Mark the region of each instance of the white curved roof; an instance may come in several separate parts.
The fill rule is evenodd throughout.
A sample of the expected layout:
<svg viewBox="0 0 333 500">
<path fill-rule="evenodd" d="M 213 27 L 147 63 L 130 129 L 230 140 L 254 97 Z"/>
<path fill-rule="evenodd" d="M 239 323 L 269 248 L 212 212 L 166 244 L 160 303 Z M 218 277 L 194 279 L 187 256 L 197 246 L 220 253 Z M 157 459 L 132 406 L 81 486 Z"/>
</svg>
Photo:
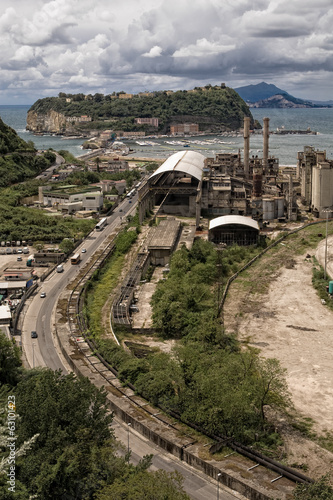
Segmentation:
<svg viewBox="0 0 333 500">
<path fill-rule="evenodd" d="M 224 216 L 221 216 L 211 220 L 209 224 L 209 230 L 213 229 L 220 226 L 234 224 L 245 225 L 250 227 L 259 231 L 259 227 L 258 222 L 248 217 L 241 216 L 237 215 L 228 215 Z"/>
<path fill-rule="evenodd" d="M 205 156 L 197 152 L 188 150 L 186 151 L 180 151 L 170 156 L 150 177 L 150 179 L 157 175 L 165 172 L 169 172 L 173 170 L 182 172 L 190 175 L 194 177 L 199 181 L 200 181 L 202 177 L 202 173 L 204 165 Z"/>
</svg>

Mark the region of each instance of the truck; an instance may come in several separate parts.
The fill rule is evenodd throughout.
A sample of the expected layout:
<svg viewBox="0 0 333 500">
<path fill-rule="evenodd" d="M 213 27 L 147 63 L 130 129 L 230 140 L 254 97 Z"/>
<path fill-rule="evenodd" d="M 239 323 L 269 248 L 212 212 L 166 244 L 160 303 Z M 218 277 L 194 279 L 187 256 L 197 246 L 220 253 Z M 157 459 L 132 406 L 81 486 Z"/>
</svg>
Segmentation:
<svg viewBox="0 0 333 500">
<path fill-rule="evenodd" d="M 23 249 L 23 253 L 26 254 L 30 253 L 29 252 L 29 251 L 28 247 L 24 247 Z"/>
</svg>

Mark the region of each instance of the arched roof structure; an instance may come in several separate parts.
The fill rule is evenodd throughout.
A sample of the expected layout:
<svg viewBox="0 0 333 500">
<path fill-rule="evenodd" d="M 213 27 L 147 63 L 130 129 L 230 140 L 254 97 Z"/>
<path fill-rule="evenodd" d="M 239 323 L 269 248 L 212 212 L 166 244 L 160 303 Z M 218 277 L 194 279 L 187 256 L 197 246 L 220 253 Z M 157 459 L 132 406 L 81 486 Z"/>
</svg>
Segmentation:
<svg viewBox="0 0 333 500">
<path fill-rule="evenodd" d="M 215 228 L 227 225 L 242 225 L 259 231 L 259 227 L 258 222 L 248 217 L 237 215 L 228 215 L 224 216 L 221 216 L 211 220 L 209 224 L 209 230 L 215 229 Z"/>
<path fill-rule="evenodd" d="M 200 181 L 202 177 L 202 172 L 203 172 L 205 156 L 200 153 L 194 151 L 190 151 L 180 151 L 172 155 L 151 175 L 149 179 L 151 179 L 160 174 L 167 172 L 176 171 L 188 174 Z"/>
</svg>

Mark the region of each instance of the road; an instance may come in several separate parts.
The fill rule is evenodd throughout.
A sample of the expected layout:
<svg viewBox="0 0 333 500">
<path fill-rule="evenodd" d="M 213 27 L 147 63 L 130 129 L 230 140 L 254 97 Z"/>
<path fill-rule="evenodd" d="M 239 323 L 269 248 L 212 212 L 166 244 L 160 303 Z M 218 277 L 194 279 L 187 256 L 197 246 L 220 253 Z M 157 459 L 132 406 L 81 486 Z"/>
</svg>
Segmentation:
<svg viewBox="0 0 333 500">
<path fill-rule="evenodd" d="M 77 266 L 71 265 L 70 261 L 64 263 L 62 273 L 53 272 L 38 288 L 36 293 L 29 299 L 24 311 L 23 325 L 22 330 L 22 346 L 27 362 L 30 367 L 43 367 L 47 366 L 53 370 L 61 370 L 66 374 L 68 370 L 66 364 L 62 360 L 59 347 L 55 338 L 53 312 L 60 296 L 62 292 L 69 282 L 73 280 L 78 273 L 81 266 L 85 264 L 98 248 L 103 240 L 115 231 L 116 228 L 120 227 L 122 222 L 125 217 L 135 211 L 137 199 L 137 193 L 131 200 L 125 199 L 117 208 L 113 214 L 108 217 L 108 225 L 101 231 L 92 231 L 85 241 L 76 249 L 81 255 L 81 263 Z M 38 339 L 31 339 L 31 333 L 34 329 L 38 334 Z M 41 291 L 46 292 L 46 297 L 41 299 L 40 295 Z M 86 253 L 82 253 L 83 246 L 87 250 Z"/>
<path fill-rule="evenodd" d="M 168 472 L 178 471 L 184 478 L 183 486 L 188 495 L 194 500 L 215 500 L 217 497 L 220 500 L 232 500 L 245 498 L 238 494 L 227 488 L 211 478 L 180 461 L 172 455 L 159 448 L 134 430 L 126 424 L 115 419 L 112 425 L 116 438 L 124 444 L 123 456 L 127 452 L 128 446 L 131 453 L 130 458 L 130 462 L 136 465 L 145 455 L 153 454 L 152 465 L 149 470 L 155 470 L 162 469 Z"/>
</svg>

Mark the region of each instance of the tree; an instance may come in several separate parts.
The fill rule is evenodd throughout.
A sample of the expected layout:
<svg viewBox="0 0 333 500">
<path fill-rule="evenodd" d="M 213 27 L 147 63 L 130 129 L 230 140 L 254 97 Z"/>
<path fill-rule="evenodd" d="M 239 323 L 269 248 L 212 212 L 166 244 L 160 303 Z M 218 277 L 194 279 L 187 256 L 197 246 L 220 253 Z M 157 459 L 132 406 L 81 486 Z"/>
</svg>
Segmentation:
<svg viewBox="0 0 333 500">
<path fill-rule="evenodd" d="M 56 372 L 49 370 L 36 370 L 28 373 L 16 387 L 16 406 L 20 419 L 18 445 L 35 435 L 39 435 L 31 451 L 22 461 L 18 461 L 19 479 L 28 487 L 29 491 L 44 499 L 61 498 L 63 493 L 69 488 L 74 498 L 86 498 L 85 494 L 98 486 L 103 477 L 103 465 L 99 462 L 95 465 L 99 453 L 106 462 L 105 453 L 112 455 L 113 434 L 110 428 L 112 417 L 106 405 L 106 392 L 98 389 L 86 378 L 77 378 L 72 374 L 64 376 L 60 371 Z M 104 446 L 109 451 L 102 452 Z"/>
<path fill-rule="evenodd" d="M 96 164 L 96 169 L 99 174 L 100 171 L 100 161 L 101 161 L 99 157 L 99 156 L 97 157 L 93 160 Z"/>
<path fill-rule="evenodd" d="M 126 500 L 189 500 L 190 497 L 185 493 L 182 487 L 182 478 L 179 473 L 175 472 L 170 473 L 159 470 L 151 473 L 144 471 L 138 472 L 116 481 L 113 485 L 105 488 L 95 495 L 96 500 Z"/>
<path fill-rule="evenodd" d="M 59 247 L 64 253 L 68 254 L 72 252 L 74 248 L 74 242 L 70 239 L 65 237 L 59 245 Z"/>
<path fill-rule="evenodd" d="M 21 376 L 22 371 L 19 348 L 15 345 L 14 341 L 9 340 L 0 329 L 0 384 L 7 384 L 13 386 L 18 382 Z"/>
<path fill-rule="evenodd" d="M 329 475 L 323 475 L 320 479 L 309 485 L 305 484 L 298 484 L 293 493 L 293 498 L 296 500 L 332 500 L 333 496 L 333 488 L 329 482 Z"/>
<path fill-rule="evenodd" d="M 263 359 L 265 358 L 258 358 L 257 360 L 258 374 L 255 386 L 257 390 L 258 403 L 260 410 L 262 421 L 265 421 L 264 409 L 265 405 L 277 408 L 285 408 L 291 404 L 290 393 L 289 394 L 287 383 L 285 378 L 286 370 L 282 368 L 278 360 L 273 358 Z"/>
</svg>

